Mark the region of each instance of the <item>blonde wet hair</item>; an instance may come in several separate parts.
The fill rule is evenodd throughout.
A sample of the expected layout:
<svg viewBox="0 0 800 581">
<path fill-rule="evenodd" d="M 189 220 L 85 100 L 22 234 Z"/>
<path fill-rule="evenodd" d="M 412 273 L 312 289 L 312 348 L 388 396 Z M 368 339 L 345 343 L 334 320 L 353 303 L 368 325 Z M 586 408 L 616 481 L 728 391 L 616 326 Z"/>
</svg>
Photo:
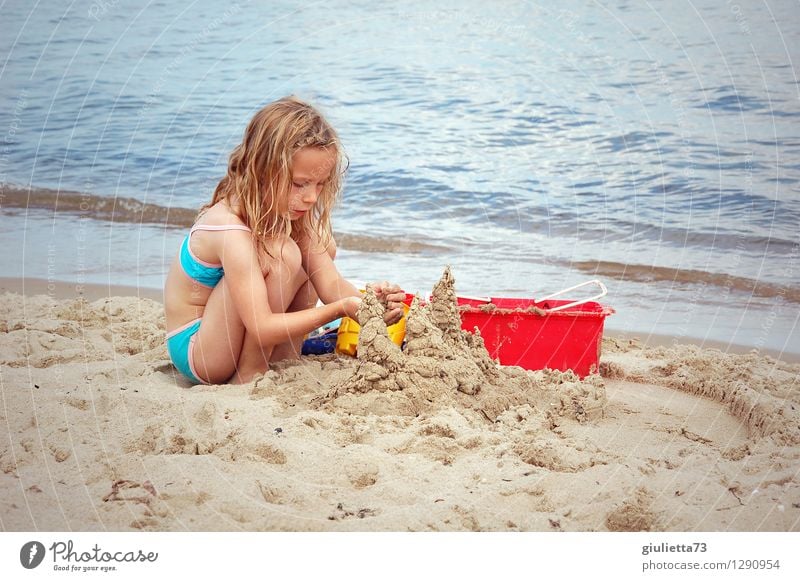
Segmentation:
<svg viewBox="0 0 800 581">
<path fill-rule="evenodd" d="M 201 209 L 201 213 L 222 200 L 236 201 L 242 209 L 240 218 L 251 230 L 256 248 L 269 255 L 269 241 L 290 237 L 298 241 L 303 235 L 315 234 L 326 248 L 332 240 L 331 212 L 339 196 L 347 161 L 336 132 L 318 110 L 295 96 L 288 96 L 266 105 L 256 113 L 246 128 L 242 141 L 230 154 L 226 176 L 219 181 L 210 203 Z M 330 173 L 313 208 L 293 225 L 289 217 L 288 204 L 292 186 L 292 156 L 304 147 L 321 148 L 331 153 L 332 165 L 318 168 L 321 175 L 330 169 Z"/>
</svg>

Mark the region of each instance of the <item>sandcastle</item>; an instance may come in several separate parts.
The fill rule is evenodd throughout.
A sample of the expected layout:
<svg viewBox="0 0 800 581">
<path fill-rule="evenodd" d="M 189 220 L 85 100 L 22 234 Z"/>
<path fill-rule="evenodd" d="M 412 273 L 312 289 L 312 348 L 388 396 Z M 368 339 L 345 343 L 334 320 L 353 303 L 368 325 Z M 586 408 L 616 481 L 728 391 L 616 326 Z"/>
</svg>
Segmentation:
<svg viewBox="0 0 800 581">
<path fill-rule="evenodd" d="M 372 289 L 368 288 L 358 313 L 358 318 L 361 329 L 358 345 L 358 362 L 352 376 L 334 388 L 334 393 L 350 392 L 420 390 L 432 397 L 458 391 L 470 395 L 478 394 L 482 385 L 495 383 L 500 376 L 495 362 L 490 359 L 478 332 L 474 335 L 461 329 L 452 274 L 448 267 L 433 290 L 430 303 L 422 306 L 418 296 L 414 299 L 407 316 L 405 351 L 401 349 L 389 339 L 384 318 L 384 306 L 378 299 Z"/>
<path fill-rule="evenodd" d="M 356 364 L 351 374 L 333 386 L 325 399 L 331 401 L 346 394 L 362 394 L 378 392 L 403 394 L 416 410 L 453 405 L 475 409 L 491 421 L 511 405 L 529 403 L 548 415 L 571 415 L 579 420 L 602 413 L 605 402 L 605 391 L 599 376 L 581 382 L 572 372 L 544 371 L 531 372 L 515 367 L 504 367 L 492 360 L 477 329 L 472 333 L 463 330 L 457 306 L 454 277 L 448 266 L 434 287 L 428 304 L 422 304 L 417 296 L 413 301 L 406 320 L 406 342 L 403 350 L 389 339 L 384 318 L 384 306 L 369 287 L 358 313 L 358 320 L 361 327 Z"/>
</svg>

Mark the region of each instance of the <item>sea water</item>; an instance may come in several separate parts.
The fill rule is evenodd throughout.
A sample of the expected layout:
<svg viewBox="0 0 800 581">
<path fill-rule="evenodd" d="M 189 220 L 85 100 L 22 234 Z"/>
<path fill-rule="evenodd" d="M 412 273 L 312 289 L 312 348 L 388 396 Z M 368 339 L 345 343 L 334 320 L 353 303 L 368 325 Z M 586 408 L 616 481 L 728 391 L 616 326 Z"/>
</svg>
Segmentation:
<svg viewBox="0 0 800 581">
<path fill-rule="evenodd" d="M 356 2 L 151 2 L 80 0 L 72 2 L 5 3 L 0 10 L 0 185 L 2 265 L 4 276 L 159 287 L 197 208 L 207 202 L 252 114 L 269 101 L 291 93 L 315 103 L 338 129 L 350 161 L 342 202 L 334 217 L 340 271 L 354 280 L 394 280 L 410 291 L 428 290 L 449 263 L 461 294 L 535 298 L 595 277 L 610 289 L 603 301 L 618 311 L 606 321 L 609 329 L 700 338 L 800 352 L 797 328 L 800 300 L 800 101 L 800 11 L 795 0 L 743 3 L 712 0 L 665 2 L 416 2 L 412 4 Z"/>
</svg>

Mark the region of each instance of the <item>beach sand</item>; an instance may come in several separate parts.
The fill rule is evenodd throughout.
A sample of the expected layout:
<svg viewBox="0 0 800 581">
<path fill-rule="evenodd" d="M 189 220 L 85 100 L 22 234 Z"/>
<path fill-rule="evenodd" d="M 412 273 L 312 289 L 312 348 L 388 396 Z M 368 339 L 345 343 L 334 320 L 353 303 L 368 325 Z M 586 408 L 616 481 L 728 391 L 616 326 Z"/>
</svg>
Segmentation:
<svg viewBox="0 0 800 581">
<path fill-rule="evenodd" d="M 452 329 L 453 310 L 414 307 L 407 323 L 412 339 L 403 353 L 384 342 L 374 302 L 365 301 L 360 360 L 331 354 L 282 364 L 246 385 L 190 386 L 170 364 L 165 347 L 163 308 L 157 300 L 107 288 L 108 296 L 74 297 L 31 285 L 0 295 L 0 426 L 0 529 L 7 531 L 212 531 L 800 531 L 800 365 L 755 353 L 732 354 L 685 344 L 650 347 L 630 339 L 604 339 L 600 374 L 580 381 L 573 374 L 494 366 L 478 342 Z"/>
</svg>

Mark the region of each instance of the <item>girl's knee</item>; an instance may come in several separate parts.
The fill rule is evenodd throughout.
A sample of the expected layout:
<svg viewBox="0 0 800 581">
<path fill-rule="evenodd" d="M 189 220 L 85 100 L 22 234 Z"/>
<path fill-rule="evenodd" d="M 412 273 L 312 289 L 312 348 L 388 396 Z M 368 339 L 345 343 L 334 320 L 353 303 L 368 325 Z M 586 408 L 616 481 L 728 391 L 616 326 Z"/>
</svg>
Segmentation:
<svg viewBox="0 0 800 581">
<path fill-rule="evenodd" d="M 271 257 L 270 264 L 270 271 L 277 269 L 284 271 L 290 274 L 299 272 L 302 268 L 302 256 L 301 251 L 296 242 L 290 238 L 284 238 L 286 239 L 276 240 L 271 243 L 268 248 Z"/>
<path fill-rule="evenodd" d="M 302 267 L 302 253 L 296 242 L 288 237 L 282 246 L 281 251 L 281 261 L 285 264 L 287 268 L 294 272 L 299 271 Z"/>
</svg>

